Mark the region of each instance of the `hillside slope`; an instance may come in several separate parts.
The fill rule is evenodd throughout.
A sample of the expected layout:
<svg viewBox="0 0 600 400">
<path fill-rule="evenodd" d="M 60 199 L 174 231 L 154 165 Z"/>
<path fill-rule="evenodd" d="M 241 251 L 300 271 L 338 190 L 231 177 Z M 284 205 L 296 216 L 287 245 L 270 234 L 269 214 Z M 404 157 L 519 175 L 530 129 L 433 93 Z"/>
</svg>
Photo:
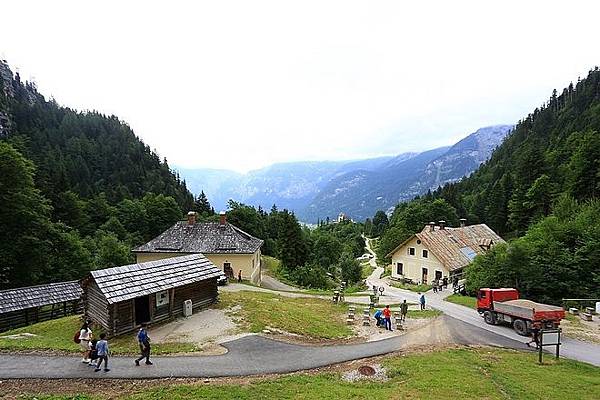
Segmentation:
<svg viewBox="0 0 600 400">
<path fill-rule="evenodd" d="M 112 204 L 127 198 L 139 198 L 149 191 L 174 197 L 181 208 L 188 209 L 193 203 L 193 199 L 184 182 L 171 172 L 166 160 L 162 160 L 134 134 L 128 125 L 114 116 L 107 116 L 94 112 L 79 112 L 59 105 L 53 100 L 47 101 L 37 90 L 34 84 L 21 82 L 19 75 L 14 75 L 6 63 L 0 60 L 0 137 L 9 141 L 37 165 L 36 183 L 47 197 L 54 201 L 64 191 L 72 191 L 84 198 L 89 198 L 103 192 Z"/>
</svg>

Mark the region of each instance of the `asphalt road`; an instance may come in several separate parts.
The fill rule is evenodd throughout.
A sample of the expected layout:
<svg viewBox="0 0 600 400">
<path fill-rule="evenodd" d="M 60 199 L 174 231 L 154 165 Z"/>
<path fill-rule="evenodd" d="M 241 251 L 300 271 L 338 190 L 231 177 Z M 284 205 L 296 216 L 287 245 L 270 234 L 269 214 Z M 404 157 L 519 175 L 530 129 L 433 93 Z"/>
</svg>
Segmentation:
<svg viewBox="0 0 600 400">
<path fill-rule="evenodd" d="M 346 345 L 320 346 L 309 346 L 285 343 L 258 336 L 249 336 L 223 344 L 229 350 L 225 355 L 215 356 L 187 356 L 153 357 L 154 366 L 134 366 L 133 357 L 111 357 L 110 362 L 111 372 L 94 372 L 92 368 L 80 362 L 80 358 L 76 356 L 12 355 L 0 354 L 0 379 L 18 378 L 147 378 L 184 377 L 223 377 L 286 373 L 315 368 L 357 359 L 381 355 L 400 350 L 433 344 L 440 346 L 453 344 L 476 345 L 483 344 L 508 348 L 522 348 L 522 344 L 516 341 L 446 316 L 434 320 L 431 326 L 427 326 L 401 336 L 375 342 Z"/>
<path fill-rule="evenodd" d="M 530 339 L 515 333 L 513 329 L 508 326 L 498 326 L 486 324 L 481 316 L 473 309 L 445 301 L 444 298 L 452 293 L 450 290 L 446 290 L 441 293 L 435 294 L 429 291 L 426 295 L 427 305 L 441 311 L 446 315 L 478 328 L 483 331 L 493 333 L 514 341 L 520 342 L 522 347 L 525 347 L 525 343 Z M 600 345 L 568 338 L 562 338 L 562 344 L 560 350 L 561 357 L 564 357 L 600 366 Z M 379 286 L 383 285 L 385 288 L 385 295 L 397 297 L 400 299 L 406 298 L 408 302 L 418 302 L 418 294 L 410 291 L 394 288 L 386 284 L 383 280 L 372 277 L 367 280 L 370 287 L 375 284 Z"/>
</svg>

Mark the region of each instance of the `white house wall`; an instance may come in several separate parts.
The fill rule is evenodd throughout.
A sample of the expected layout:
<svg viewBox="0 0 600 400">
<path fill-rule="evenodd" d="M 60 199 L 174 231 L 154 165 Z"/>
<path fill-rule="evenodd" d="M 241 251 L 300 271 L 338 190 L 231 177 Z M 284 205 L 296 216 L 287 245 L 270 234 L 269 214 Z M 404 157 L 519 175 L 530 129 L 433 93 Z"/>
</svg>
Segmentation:
<svg viewBox="0 0 600 400">
<path fill-rule="evenodd" d="M 417 237 L 415 236 L 392 255 L 392 278 L 398 279 L 403 277 L 408 278 L 417 283 L 421 283 L 422 277 L 422 268 L 427 268 L 428 272 L 427 283 L 431 283 L 435 276 L 435 271 L 441 271 L 443 277 L 449 277 L 449 272 L 435 256 L 423 243 L 417 244 Z M 403 263 L 403 275 L 397 275 L 397 262 Z M 415 255 L 409 255 L 409 248 L 415 248 Z M 428 250 L 428 258 L 423 257 L 423 250 Z"/>
</svg>

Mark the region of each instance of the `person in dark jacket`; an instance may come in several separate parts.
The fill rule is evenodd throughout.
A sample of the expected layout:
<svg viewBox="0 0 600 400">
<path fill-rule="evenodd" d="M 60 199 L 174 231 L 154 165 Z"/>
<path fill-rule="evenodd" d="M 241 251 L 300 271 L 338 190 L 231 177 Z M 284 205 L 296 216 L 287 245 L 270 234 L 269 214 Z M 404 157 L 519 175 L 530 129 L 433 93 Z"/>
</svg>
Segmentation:
<svg viewBox="0 0 600 400">
<path fill-rule="evenodd" d="M 141 326 L 137 336 L 141 354 L 140 357 L 135 360 L 135 365 L 138 366 L 140 361 L 145 358 L 146 359 L 145 364 L 150 365 L 154 364 L 150 360 L 150 354 L 151 348 L 150 343 L 150 339 L 147 332 L 147 324 L 141 324 Z"/>
</svg>

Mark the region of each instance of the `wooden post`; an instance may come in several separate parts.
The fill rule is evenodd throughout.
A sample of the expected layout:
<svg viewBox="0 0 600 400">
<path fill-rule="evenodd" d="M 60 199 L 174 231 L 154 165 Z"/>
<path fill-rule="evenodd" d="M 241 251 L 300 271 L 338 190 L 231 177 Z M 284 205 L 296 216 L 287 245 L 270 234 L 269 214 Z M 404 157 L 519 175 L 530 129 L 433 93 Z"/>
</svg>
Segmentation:
<svg viewBox="0 0 600 400">
<path fill-rule="evenodd" d="M 173 316 L 174 300 L 174 294 L 175 289 L 173 288 L 174 289 L 169 289 L 169 316 L 171 317 Z"/>
</svg>

